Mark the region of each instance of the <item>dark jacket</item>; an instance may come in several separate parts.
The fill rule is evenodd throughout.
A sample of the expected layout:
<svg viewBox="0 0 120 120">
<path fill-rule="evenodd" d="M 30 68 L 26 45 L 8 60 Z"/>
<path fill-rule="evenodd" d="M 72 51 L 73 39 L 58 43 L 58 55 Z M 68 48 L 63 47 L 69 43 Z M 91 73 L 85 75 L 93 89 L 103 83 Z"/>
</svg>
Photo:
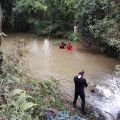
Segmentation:
<svg viewBox="0 0 120 120">
<path fill-rule="evenodd" d="M 80 92 L 84 92 L 84 88 L 88 86 L 87 81 L 86 83 L 86 79 L 82 78 L 78 78 L 78 76 L 76 76 L 74 77 L 75 87 L 75 92 L 78 92 L 76 93 Z"/>
</svg>

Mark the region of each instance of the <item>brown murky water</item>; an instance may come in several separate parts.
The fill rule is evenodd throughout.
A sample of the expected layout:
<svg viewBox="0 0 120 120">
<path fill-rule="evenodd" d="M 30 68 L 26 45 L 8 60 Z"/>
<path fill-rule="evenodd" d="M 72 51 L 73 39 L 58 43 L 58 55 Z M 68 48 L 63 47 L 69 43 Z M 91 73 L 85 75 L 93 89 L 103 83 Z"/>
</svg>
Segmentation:
<svg viewBox="0 0 120 120">
<path fill-rule="evenodd" d="M 23 34 L 18 33 L 16 34 L 11 34 L 3 41 L 2 45 L 4 49 L 8 49 L 12 47 L 15 42 L 24 39 L 27 44 L 27 48 L 29 51 L 28 55 L 27 53 L 26 61 L 27 65 L 30 69 L 33 76 L 41 79 L 46 79 L 52 76 L 60 81 L 62 85 L 63 90 L 71 95 L 73 95 L 74 91 L 74 86 L 73 77 L 78 74 L 79 71 L 84 69 L 85 71 L 85 78 L 86 78 L 88 82 L 97 83 L 98 83 L 103 80 L 101 76 L 103 76 L 107 74 L 111 74 L 113 71 L 114 66 L 119 63 L 120 63 L 120 61 L 107 57 L 101 54 L 91 52 L 87 49 L 83 47 L 80 43 L 72 43 L 73 47 L 73 50 L 71 51 L 60 49 L 59 50 L 59 46 L 54 43 L 59 39 L 51 39 L 49 40 L 44 37 L 39 37 L 35 35 L 31 34 Z"/>
</svg>

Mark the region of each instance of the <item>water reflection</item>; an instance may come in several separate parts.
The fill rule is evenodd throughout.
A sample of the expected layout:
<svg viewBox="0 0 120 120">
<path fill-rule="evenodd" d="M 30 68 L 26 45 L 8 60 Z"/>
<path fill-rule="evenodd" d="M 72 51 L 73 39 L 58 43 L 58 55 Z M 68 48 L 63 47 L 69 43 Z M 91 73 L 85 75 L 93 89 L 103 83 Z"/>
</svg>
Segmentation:
<svg viewBox="0 0 120 120">
<path fill-rule="evenodd" d="M 49 40 L 48 39 L 44 39 L 44 46 L 48 48 L 49 46 Z"/>
<path fill-rule="evenodd" d="M 50 55 L 51 50 L 49 44 L 49 40 L 48 39 L 44 39 L 43 46 L 42 44 L 43 57 L 45 57 L 46 60 L 46 57 Z"/>
<path fill-rule="evenodd" d="M 50 63 L 49 59 L 50 61 L 51 50 L 49 46 L 49 40 L 48 39 L 44 39 L 44 41 L 42 47 L 42 54 L 41 58 L 42 60 L 42 64 L 45 64 L 43 65 L 45 66 L 41 65 L 41 66 L 45 68 L 46 71 L 48 71 L 47 75 L 49 73 L 50 69 Z"/>
<path fill-rule="evenodd" d="M 30 52 L 34 54 L 35 55 L 37 55 L 39 50 L 39 47 L 36 39 L 32 41 L 34 42 L 32 44 L 31 42 L 31 47 Z"/>
</svg>

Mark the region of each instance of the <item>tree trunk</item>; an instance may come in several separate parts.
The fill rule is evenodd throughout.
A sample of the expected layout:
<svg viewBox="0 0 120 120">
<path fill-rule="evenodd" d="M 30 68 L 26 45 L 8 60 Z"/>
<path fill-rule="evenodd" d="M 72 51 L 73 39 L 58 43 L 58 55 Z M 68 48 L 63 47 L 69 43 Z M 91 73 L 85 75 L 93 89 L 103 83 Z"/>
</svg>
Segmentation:
<svg viewBox="0 0 120 120">
<path fill-rule="evenodd" d="M 1 6 L 1 2 L 0 4 L 0 45 L 1 47 L 2 35 L 2 25 L 3 13 Z M 3 54 L 0 50 L 0 76 L 2 73 L 2 66 L 3 58 Z"/>
<path fill-rule="evenodd" d="M 1 6 L 1 2 L 0 4 L 0 45 L 1 45 L 2 33 L 2 25 L 3 13 Z"/>
<path fill-rule="evenodd" d="M 3 13 L 1 6 L 1 2 L 0 5 L 0 33 L 2 33 L 2 25 Z"/>
</svg>

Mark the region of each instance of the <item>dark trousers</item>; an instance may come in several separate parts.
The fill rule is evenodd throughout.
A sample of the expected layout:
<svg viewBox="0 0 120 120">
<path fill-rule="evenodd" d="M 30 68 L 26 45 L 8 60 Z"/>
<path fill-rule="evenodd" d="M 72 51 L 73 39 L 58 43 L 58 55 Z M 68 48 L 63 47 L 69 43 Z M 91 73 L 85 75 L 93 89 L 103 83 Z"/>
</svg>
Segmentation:
<svg viewBox="0 0 120 120">
<path fill-rule="evenodd" d="M 75 106 L 78 98 L 78 96 L 80 96 L 81 100 L 81 105 L 82 111 L 84 111 L 85 105 L 85 95 L 84 91 L 80 91 L 82 92 L 75 92 L 74 97 L 73 105 L 74 104 Z"/>
</svg>

